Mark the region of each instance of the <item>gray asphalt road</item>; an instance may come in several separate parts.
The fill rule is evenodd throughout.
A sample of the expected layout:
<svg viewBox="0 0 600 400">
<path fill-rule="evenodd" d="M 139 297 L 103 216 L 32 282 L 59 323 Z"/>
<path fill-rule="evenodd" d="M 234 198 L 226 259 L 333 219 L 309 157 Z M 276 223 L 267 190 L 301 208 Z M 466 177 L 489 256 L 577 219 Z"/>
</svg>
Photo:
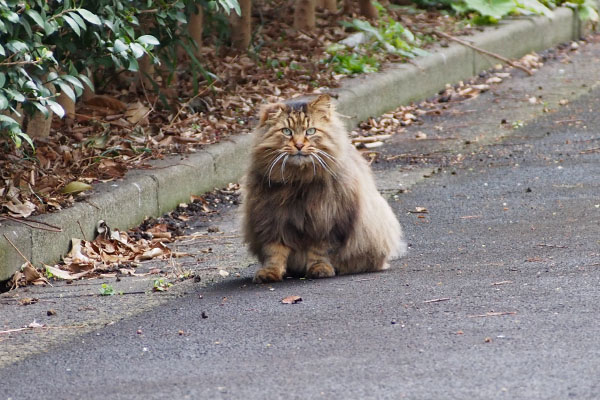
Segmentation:
<svg viewBox="0 0 600 400">
<path fill-rule="evenodd" d="M 1 397 L 16 399 L 102 399 L 195 398 L 220 399 L 349 399 L 600 399 L 600 321 L 600 115 L 600 88 L 587 95 L 518 129 L 508 130 L 504 139 L 483 144 L 473 143 L 445 153 L 441 170 L 398 196 L 392 205 L 397 212 L 411 246 L 408 256 L 394 263 L 390 271 L 315 281 L 293 279 L 274 285 L 252 285 L 253 269 L 244 270 L 241 277 L 232 277 L 105 328 L 0 370 Z M 464 120 L 495 106 L 493 94 L 467 105 L 476 112 L 433 118 L 428 124 L 462 125 Z M 427 150 L 427 144 L 397 140 L 384 148 L 382 157 L 406 152 L 413 145 Z M 382 161 L 375 166 L 383 180 L 408 165 Z M 301 295 L 303 302 L 291 305 L 279 302 L 288 295 Z M 426 207 L 428 214 L 411 213 L 416 207 Z"/>
</svg>

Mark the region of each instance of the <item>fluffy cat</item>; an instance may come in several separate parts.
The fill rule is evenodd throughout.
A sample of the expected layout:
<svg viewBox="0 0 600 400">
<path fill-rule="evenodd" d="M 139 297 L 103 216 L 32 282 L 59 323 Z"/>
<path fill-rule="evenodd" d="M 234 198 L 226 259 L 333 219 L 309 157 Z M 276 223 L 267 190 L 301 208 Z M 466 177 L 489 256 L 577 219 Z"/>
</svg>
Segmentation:
<svg viewBox="0 0 600 400">
<path fill-rule="evenodd" d="M 388 260 L 405 254 L 406 248 L 401 228 L 390 207 L 377 190 L 368 164 L 351 143 L 328 95 L 321 95 L 313 100 L 290 100 L 285 102 L 266 105 L 261 109 L 249 166 L 244 180 L 243 213 L 244 237 L 252 253 L 257 256 L 262 265 L 253 278 L 256 283 L 281 281 L 285 275 L 305 276 L 309 278 L 322 278 L 345 274 L 384 270 L 389 267 Z"/>
</svg>

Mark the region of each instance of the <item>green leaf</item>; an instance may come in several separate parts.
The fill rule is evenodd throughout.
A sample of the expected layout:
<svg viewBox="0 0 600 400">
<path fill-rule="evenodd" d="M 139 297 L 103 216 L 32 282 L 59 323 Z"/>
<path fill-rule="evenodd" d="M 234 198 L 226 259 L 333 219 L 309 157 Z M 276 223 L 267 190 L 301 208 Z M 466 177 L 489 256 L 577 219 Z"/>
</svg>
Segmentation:
<svg viewBox="0 0 600 400">
<path fill-rule="evenodd" d="M 46 82 L 51 82 L 57 79 L 58 78 L 58 74 L 54 71 L 50 71 L 47 76 Z"/>
<path fill-rule="evenodd" d="M 8 104 L 8 100 L 4 95 L 0 94 L 0 110 L 3 110 L 7 108 L 9 103 Z"/>
<path fill-rule="evenodd" d="M 43 28 L 44 28 L 45 24 L 44 25 L 44 20 L 40 14 L 35 10 L 31 9 L 29 9 L 24 12 L 36 23 L 36 24 Z"/>
<path fill-rule="evenodd" d="M 12 97 L 12 99 L 18 102 L 23 102 L 25 101 L 25 97 L 20 93 L 15 90 L 8 88 L 6 88 L 5 91 L 7 93 Z"/>
<path fill-rule="evenodd" d="M 145 49 L 139 44 L 134 42 L 129 45 L 129 46 L 135 58 L 139 58 L 143 56 L 145 53 Z"/>
<path fill-rule="evenodd" d="M 0 44 L 0 54 L 1 56 L 5 56 L 6 54 L 4 47 Z"/>
<path fill-rule="evenodd" d="M 21 52 L 28 52 L 29 48 L 26 43 L 23 42 L 18 40 L 10 40 L 6 45 L 9 49 L 16 53 Z"/>
<path fill-rule="evenodd" d="M 116 53 L 120 53 L 128 50 L 128 46 L 122 41 L 120 39 L 116 39 L 114 42 L 113 52 Z"/>
<path fill-rule="evenodd" d="M 44 106 L 40 103 L 36 101 L 32 102 L 31 103 L 47 118 L 49 114 L 49 110 Z"/>
<path fill-rule="evenodd" d="M 515 0 L 516 4 L 520 7 L 528 11 L 532 12 L 536 14 L 543 15 L 548 17 L 552 17 L 553 15 L 552 11 L 538 0 Z"/>
<path fill-rule="evenodd" d="M 68 14 L 81 28 L 83 31 L 87 30 L 87 25 L 84 20 L 80 17 L 80 15 L 75 12 L 72 12 Z"/>
<path fill-rule="evenodd" d="M 86 20 L 91 23 L 95 25 L 101 25 L 101 21 L 100 18 L 91 12 L 87 10 L 82 8 L 83 9 L 77 9 L 77 12 Z"/>
<path fill-rule="evenodd" d="M 75 88 L 79 88 L 82 89 L 84 88 L 80 80 L 73 76 L 69 75 L 62 75 L 61 77 L 62 79 L 67 81 L 72 84 Z"/>
<path fill-rule="evenodd" d="M 139 43 L 141 43 L 147 45 L 160 45 L 160 42 L 154 36 L 150 35 L 144 35 L 139 37 L 135 40 Z"/>
<path fill-rule="evenodd" d="M 594 23 L 597 23 L 599 19 L 598 6 L 591 1 L 585 0 L 583 4 L 578 7 L 578 11 L 579 17 L 582 21 L 590 21 Z"/>
<path fill-rule="evenodd" d="M 61 189 L 61 193 L 66 194 L 73 194 L 82 192 L 88 190 L 92 188 L 92 186 L 86 183 L 78 181 L 73 181 L 69 183 L 66 186 Z"/>
<path fill-rule="evenodd" d="M 137 60 L 138 59 L 132 58 L 134 57 L 129 57 L 129 65 L 128 70 L 131 71 L 135 72 L 139 71 L 139 66 Z"/>
<path fill-rule="evenodd" d="M 45 20 L 44 23 L 44 29 L 46 33 L 47 37 L 51 35 L 58 30 L 58 25 L 56 21 L 51 21 Z"/>
<path fill-rule="evenodd" d="M 369 33 L 376 37 L 378 41 L 383 41 L 383 38 L 381 34 L 378 29 L 374 27 L 367 21 L 360 20 L 358 19 L 354 19 L 352 23 L 353 26 L 358 30 Z"/>
<path fill-rule="evenodd" d="M 79 25 L 70 17 L 66 15 L 65 14 L 62 18 L 71 28 L 77 35 L 77 36 L 81 36 L 81 33 Z"/>
<path fill-rule="evenodd" d="M 79 77 L 80 80 L 84 83 L 93 91 L 94 91 L 94 86 L 92 81 L 86 75 L 82 74 L 80 74 Z"/>
<path fill-rule="evenodd" d="M 74 102 L 76 101 L 76 98 L 75 94 L 70 86 L 66 83 L 62 81 L 58 81 L 57 83 L 60 88 L 62 93 L 66 95 Z"/>
<path fill-rule="evenodd" d="M 15 24 L 19 22 L 19 15 L 13 11 L 7 10 L 2 12 L 2 17 L 10 22 Z"/>
<path fill-rule="evenodd" d="M 0 72 L 0 88 L 4 87 L 4 85 L 6 81 L 6 75 L 2 72 Z"/>
<path fill-rule="evenodd" d="M 2 114 L 0 114 L 0 122 L 2 122 L 6 123 L 10 125 L 18 125 L 17 121 L 10 117 Z"/>
<path fill-rule="evenodd" d="M 500 19 L 508 14 L 513 11 L 516 7 L 514 0 L 466 0 L 465 2 L 468 8 L 474 10 L 478 12 L 483 16 L 489 16 L 496 19 Z"/>
<path fill-rule="evenodd" d="M 33 150 L 35 147 L 32 140 L 29 136 L 29 135 L 23 132 L 19 129 L 19 131 L 15 134 L 19 137 L 23 139 L 30 145 Z"/>
<path fill-rule="evenodd" d="M 63 118 L 65 114 L 65 112 L 61 105 L 58 103 L 52 100 L 47 100 L 47 103 L 50 108 L 55 114 L 61 118 Z"/>
</svg>

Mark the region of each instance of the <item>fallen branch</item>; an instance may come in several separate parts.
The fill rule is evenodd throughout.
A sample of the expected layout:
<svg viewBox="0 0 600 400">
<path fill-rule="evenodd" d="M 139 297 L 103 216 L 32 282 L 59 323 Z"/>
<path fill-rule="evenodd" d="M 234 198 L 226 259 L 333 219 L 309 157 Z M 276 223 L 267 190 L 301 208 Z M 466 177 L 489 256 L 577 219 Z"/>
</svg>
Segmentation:
<svg viewBox="0 0 600 400">
<path fill-rule="evenodd" d="M 439 36 L 456 42 L 472 49 L 483 54 L 496 58 L 513 67 L 521 70 L 525 72 L 529 75 L 533 75 L 532 71 L 525 67 L 516 63 L 509 59 L 496 53 L 491 52 L 471 44 L 466 41 L 445 33 L 438 31 L 434 30 L 433 33 Z"/>
<path fill-rule="evenodd" d="M 488 317 L 494 316 L 513 315 L 517 314 L 517 312 L 515 311 L 512 311 L 508 312 L 488 312 L 484 314 L 472 315 L 468 315 L 469 318 Z"/>
<path fill-rule="evenodd" d="M 23 254 L 5 234 L 2 234 L 9 243 L 17 252 L 23 259 L 25 262 L 31 265 L 32 265 L 28 258 Z"/>
<path fill-rule="evenodd" d="M 33 229 L 44 230 L 54 232 L 62 232 L 62 228 L 43 222 L 29 219 L 25 218 L 16 218 L 6 215 L 0 217 L 0 220 L 7 220 L 25 225 Z M 36 226 L 35 224 L 40 225 L 42 226 Z"/>
</svg>

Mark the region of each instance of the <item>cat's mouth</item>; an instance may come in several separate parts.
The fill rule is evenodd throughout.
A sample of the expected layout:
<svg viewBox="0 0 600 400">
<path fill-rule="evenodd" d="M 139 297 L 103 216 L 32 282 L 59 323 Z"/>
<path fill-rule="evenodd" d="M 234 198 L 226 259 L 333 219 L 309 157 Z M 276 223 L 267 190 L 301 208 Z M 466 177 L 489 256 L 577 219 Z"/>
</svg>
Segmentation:
<svg viewBox="0 0 600 400">
<path fill-rule="evenodd" d="M 310 162 L 310 153 L 305 152 L 301 151 L 299 151 L 294 154 L 291 154 L 288 158 L 287 163 L 293 165 L 301 165 L 307 162 Z"/>
</svg>

